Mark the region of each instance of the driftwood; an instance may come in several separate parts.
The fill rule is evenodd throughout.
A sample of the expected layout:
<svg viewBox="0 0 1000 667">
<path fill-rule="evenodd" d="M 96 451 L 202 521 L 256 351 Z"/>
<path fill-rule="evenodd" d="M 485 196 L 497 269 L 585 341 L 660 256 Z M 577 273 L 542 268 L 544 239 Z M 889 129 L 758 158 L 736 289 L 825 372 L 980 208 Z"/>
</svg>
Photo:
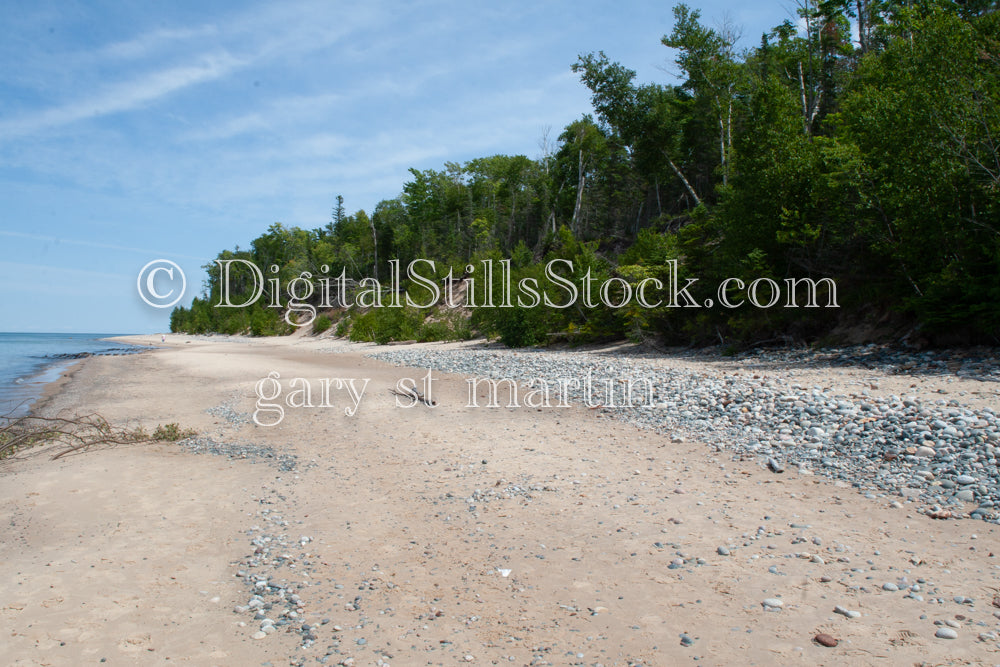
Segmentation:
<svg viewBox="0 0 1000 667">
<path fill-rule="evenodd" d="M 402 388 L 402 392 L 395 389 L 390 389 L 389 392 L 397 396 L 407 398 L 418 401 L 428 406 L 433 406 L 437 404 L 435 400 L 429 400 L 420 392 L 415 389 L 407 388 Z"/>
<path fill-rule="evenodd" d="M 0 460 L 29 447 L 48 444 L 61 444 L 65 446 L 51 456 L 53 460 L 74 452 L 82 451 L 95 446 L 146 443 L 163 439 L 166 432 L 161 426 L 151 436 L 141 428 L 127 429 L 113 426 L 101 415 L 94 413 L 88 415 L 68 417 L 50 417 L 31 415 L 16 417 L 0 417 Z"/>
</svg>

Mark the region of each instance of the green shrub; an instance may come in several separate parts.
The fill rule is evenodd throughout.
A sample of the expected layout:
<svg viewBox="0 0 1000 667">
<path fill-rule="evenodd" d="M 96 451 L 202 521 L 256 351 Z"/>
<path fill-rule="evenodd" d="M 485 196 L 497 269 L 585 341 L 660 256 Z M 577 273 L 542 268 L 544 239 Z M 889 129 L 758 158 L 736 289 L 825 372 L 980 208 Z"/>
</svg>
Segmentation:
<svg viewBox="0 0 1000 667">
<path fill-rule="evenodd" d="M 511 307 L 494 309 L 493 324 L 503 344 L 509 347 L 524 347 L 538 345 L 547 342 L 547 335 L 549 328 L 546 322 L 545 311 L 540 308 Z"/>
<path fill-rule="evenodd" d="M 431 342 L 447 340 L 451 339 L 451 328 L 447 321 L 438 320 L 436 321 L 427 321 L 422 324 L 417 331 L 416 339 L 420 342 Z"/>
<path fill-rule="evenodd" d="M 319 334 L 328 330 L 332 323 L 329 317 L 325 315 L 319 315 L 313 323 L 313 334 Z"/>
<path fill-rule="evenodd" d="M 151 436 L 155 440 L 161 440 L 173 442 L 197 435 L 196 431 L 189 429 L 183 429 L 176 423 L 170 423 L 165 425 L 158 425 Z"/>
<path fill-rule="evenodd" d="M 423 317 L 421 313 L 411 308 L 375 307 L 360 315 L 355 316 L 350 333 L 350 340 L 355 341 L 373 342 L 383 345 L 391 341 L 413 340 L 417 338 L 417 333 L 423 321 Z"/>
<path fill-rule="evenodd" d="M 345 337 L 349 335 L 352 325 L 351 317 L 346 315 L 340 319 L 335 330 L 335 335 L 339 337 Z"/>
</svg>

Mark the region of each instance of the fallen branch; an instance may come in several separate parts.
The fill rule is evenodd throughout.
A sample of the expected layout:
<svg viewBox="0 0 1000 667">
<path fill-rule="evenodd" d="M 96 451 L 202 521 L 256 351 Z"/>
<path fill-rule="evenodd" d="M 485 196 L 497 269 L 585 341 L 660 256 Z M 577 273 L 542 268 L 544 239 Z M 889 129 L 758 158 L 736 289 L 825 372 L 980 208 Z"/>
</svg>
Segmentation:
<svg viewBox="0 0 1000 667">
<path fill-rule="evenodd" d="M 181 430 L 175 423 L 157 427 L 152 436 L 140 427 L 130 429 L 115 427 L 99 414 L 94 413 L 83 416 L 63 417 L 51 417 L 28 415 L 15 418 L 9 417 L 0 417 L 0 460 L 8 457 L 21 450 L 45 444 L 62 444 L 67 446 L 51 456 L 54 460 L 71 453 L 102 445 L 139 444 L 162 440 L 175 440 L 192 435 L 192 431 Z"/>
<path fill-rule="evenodd" d="M 437 401 L 429 400 L 417 390 L 408 388 L 403 388 L 403 392 L 392 389 L 388 390 L 394 395 L 418 401 L 428 406 L 435 406 Z"/>
</svg>

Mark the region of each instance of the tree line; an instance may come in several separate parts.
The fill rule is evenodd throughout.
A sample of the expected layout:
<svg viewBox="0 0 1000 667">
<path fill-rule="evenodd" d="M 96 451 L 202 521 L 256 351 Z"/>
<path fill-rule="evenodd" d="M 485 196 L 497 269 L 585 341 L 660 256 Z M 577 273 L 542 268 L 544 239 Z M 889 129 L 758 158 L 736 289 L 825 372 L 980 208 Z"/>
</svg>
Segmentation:
<svg viewBox="0 0 1000 667">
<path fill-rule="evenodd" d="M 839 308 L 581 307 L 476 308 L 457 326 L 432 328 L 439 337 L 479 331 L 515 345 L 544 343 L 556 336 L 576 341 L 650 336 L 674 343 L 832 340 L 840 331 L 863 330 L 875 337 L 909 331 L 929 342 L 1000 343 L 1000 11 L 987 0 L 803 0 L 796 23 L 786 20 L 761 36 L 759 46 L 738 50 L 739 33 L 730 25 L 708 27 L 698 11 L 682 4 L 675 7 L 673 28 L 661 41 L 674 52 L 680 83 L 637 82 L 635 72 L 601 52 L 582 54 L 571 67 L 591 93 L 592 112 L 567 125 L 554 141 L 544 138 L 540 157 L 497 155 L 411 172 L 397 197 L 348 215 L 339 196 L 329 224 L 310 230 L 274 224 L 245 250 L 223 251 L 219 259 L 244 258 L 262 267 L 276 266 L 283 286 L 304 272 L 386 279 L 387 260 L 434 259 L 439 279 L 487 259 L 511 259 L 515 281 L 527 277 L 551 283 L 540 267 L 555 258 L 573 261 L 566 278 L 582 285 L 585 276 L 634 286 L 644 279 L 670 280 L 672 271 L 698 278 L 689 291 L 699 304 L 718 296 L 718 285 L 808 278 L 836 289 Z M 282 312 L 262 302 L 240 309 L 219 308 L 218 270 L 211 264 L 205 295 L 171 315 L 172 331 L 281 333 L 289 329 Z M 354 310 L 342 321 L 345 334 L 365 317 L 368 324 L 355 336 L 400 337 L 426 329 L 431 312 L 366 313 Z"/>
</svg>

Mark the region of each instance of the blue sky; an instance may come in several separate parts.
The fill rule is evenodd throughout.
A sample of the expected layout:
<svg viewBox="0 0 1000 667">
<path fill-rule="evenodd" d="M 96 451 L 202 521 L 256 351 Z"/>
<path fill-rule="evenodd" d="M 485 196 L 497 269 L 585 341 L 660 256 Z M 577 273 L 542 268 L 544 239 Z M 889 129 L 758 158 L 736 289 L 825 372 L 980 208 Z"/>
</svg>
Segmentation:
<svg viewBox="0 0 1000 667">
<path fill-rule="evenodd" d="M 673 54 L 659 42 L 672 28 L 671 2 L 511 1 L 489 3 L 440 1 L 347 3 L 334 1 L 240 2 L 0 2 L 0 331 L 156 332 L 168 329 L 169 312 L 145 305 L 136 291 L 137 272 L 150 260 L 164 257 L 181 265 L 188 279 L 183 306 L 201 291 L 204 264 L 225 248 L 246 247 L 274 221 L 311 229 L 327 224 L 337 194 L 343 194 L 348 211 L 371 210 L 378 201 L 399 195 L 411 167 L 426 169 L 499 153 L 538 157 L 545 130 L 553 141 L 566 124 L 590 111 L 589 93 L 569 68 L 579 54 L 601 50 L 638 73 L 638 81 L 673 82 Z M 728 18 L 743 29 L 745 47 L 758 43 L 761 32 L 792 16 L 789 2 L 690 2 L 712 26 Z"/>
</svg>

